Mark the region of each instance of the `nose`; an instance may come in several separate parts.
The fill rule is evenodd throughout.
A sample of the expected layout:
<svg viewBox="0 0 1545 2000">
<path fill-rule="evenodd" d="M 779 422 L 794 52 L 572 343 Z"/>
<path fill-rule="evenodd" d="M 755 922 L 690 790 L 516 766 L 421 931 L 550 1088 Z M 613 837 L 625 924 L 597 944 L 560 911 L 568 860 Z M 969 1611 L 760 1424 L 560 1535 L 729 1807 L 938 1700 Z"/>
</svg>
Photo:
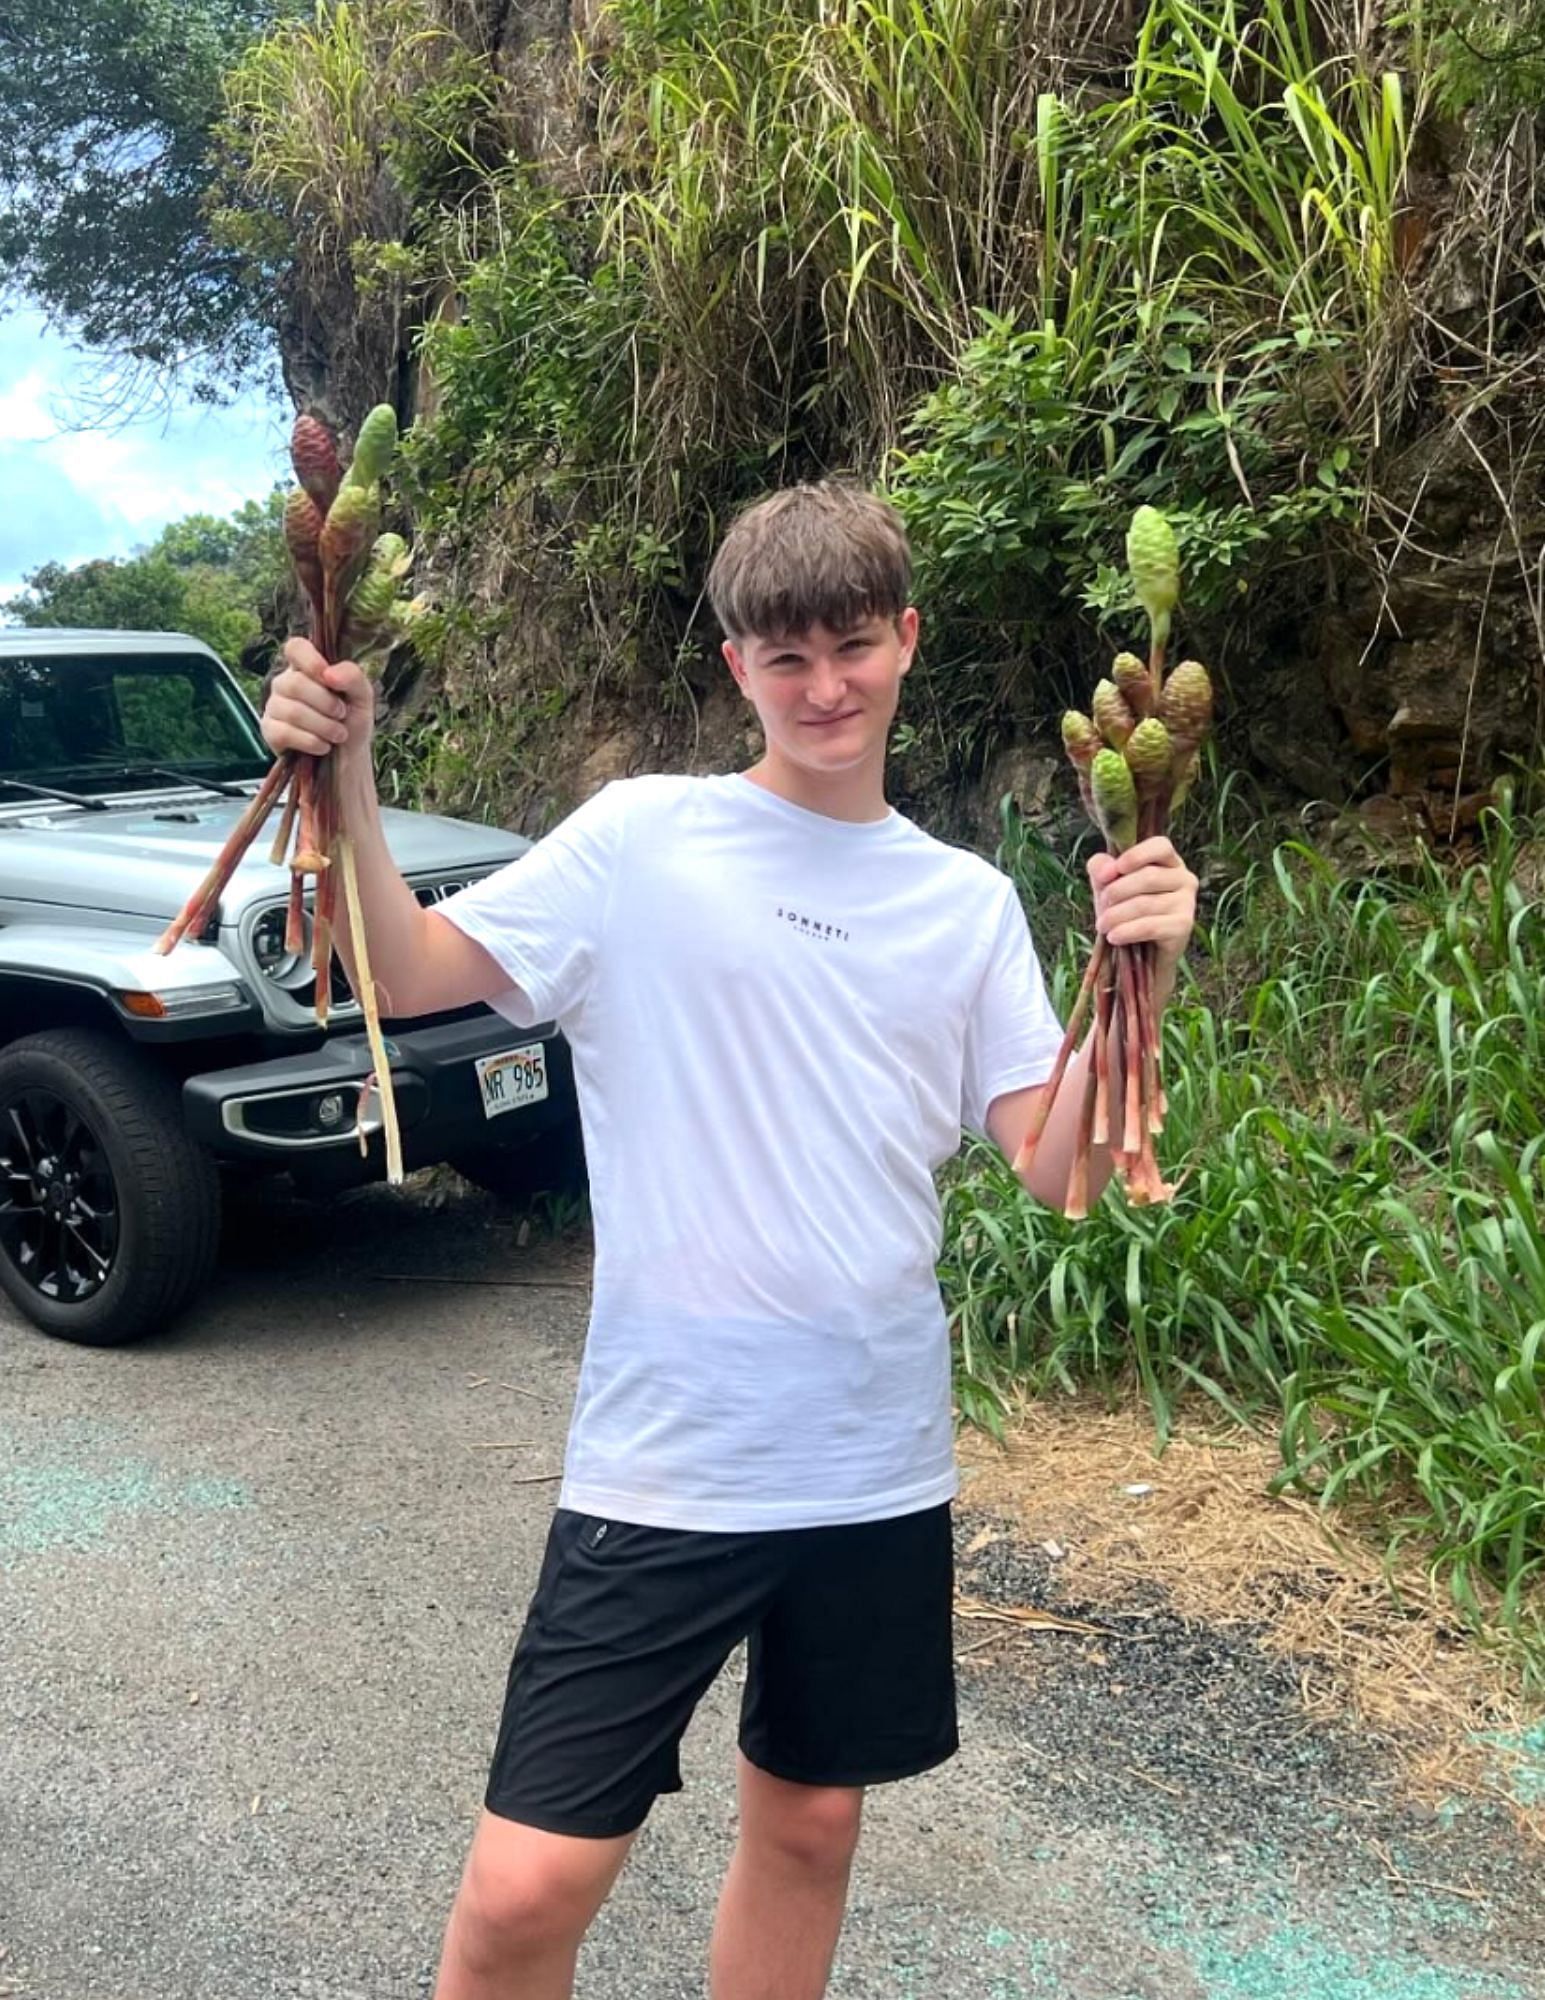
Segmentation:
<svg viewBox="0 0 1545 2000">
<path fill-rule="evenodd" d="M 807 696 L 812 706 L 823 711 L 837 708 L 846 694 L 846 680 L 844 672 L 834 660 L 820 659 L 814 663 L 807 687 Z"/>
</svg>

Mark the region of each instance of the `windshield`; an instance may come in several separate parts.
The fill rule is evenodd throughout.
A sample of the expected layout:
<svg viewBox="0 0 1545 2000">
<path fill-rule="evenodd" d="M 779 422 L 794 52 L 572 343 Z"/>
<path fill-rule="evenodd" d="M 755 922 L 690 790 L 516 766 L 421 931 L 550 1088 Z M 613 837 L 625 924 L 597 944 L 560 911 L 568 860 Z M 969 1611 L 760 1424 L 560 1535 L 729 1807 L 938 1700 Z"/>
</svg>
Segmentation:
<svg viewBox="0 0 1545 2000">
<path fill-rule="evenodd" d="M 145 766 L 172 766 L 194 778 L 215 781 L 260 778 L 271 762 L 251 715 L 214 661 L 191 654 L 42 653 L 0 659 L 0 776 L 96 791 L 145 788 Z"/>
</svg>

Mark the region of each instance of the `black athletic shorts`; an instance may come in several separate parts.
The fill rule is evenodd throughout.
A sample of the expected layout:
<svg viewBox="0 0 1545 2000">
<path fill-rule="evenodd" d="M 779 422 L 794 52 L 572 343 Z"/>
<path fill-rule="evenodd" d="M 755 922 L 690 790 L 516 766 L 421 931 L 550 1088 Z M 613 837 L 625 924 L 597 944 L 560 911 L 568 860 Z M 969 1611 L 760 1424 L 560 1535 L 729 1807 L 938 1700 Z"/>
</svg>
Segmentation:
<svg viewBox="0 0 1545 2000">
<path fill-rule="evenodd" d="M 945 1505 L 887 1521 L 745 1534 L 668 1530 L 559 1510 L 554 1519 L 534 1599 L 513 1658 L 485 1804 L 497 1815 L 559 1834 L 610 1838 L 639 1828 L 657 1795 L 680 1789 L 679 1744 L 696 1705 L 741 1639 L 750 1641 L 739 1740 L 749 1761 L 775 1777 L 815 1785 L 860 1787 L 913 1775 L 945 1761 L 957 1748 L 952 1639 L 953 1564 L 950 1508 Z"/>
</svg>

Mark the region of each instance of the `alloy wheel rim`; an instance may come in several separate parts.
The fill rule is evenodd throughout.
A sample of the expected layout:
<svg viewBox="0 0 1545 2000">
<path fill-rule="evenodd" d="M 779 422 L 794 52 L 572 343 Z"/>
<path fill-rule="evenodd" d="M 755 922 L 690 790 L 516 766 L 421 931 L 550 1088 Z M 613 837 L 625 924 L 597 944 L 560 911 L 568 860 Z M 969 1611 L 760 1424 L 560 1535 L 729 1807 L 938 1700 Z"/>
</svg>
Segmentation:
<svg viewBox="0 0 1545 2000">
<path fill-rule="evenodd" d="M 54 1305 L 81 1305 L 96 1295 L 110 1277 L 118 1249 L 120 1221 L 115 1184 L 105 1151 L 94 1129 L 67 1100 L 42 1087 L 16 1090 L 0 1100 L 0 1253 L 29 1288 Z"/>
</svg>

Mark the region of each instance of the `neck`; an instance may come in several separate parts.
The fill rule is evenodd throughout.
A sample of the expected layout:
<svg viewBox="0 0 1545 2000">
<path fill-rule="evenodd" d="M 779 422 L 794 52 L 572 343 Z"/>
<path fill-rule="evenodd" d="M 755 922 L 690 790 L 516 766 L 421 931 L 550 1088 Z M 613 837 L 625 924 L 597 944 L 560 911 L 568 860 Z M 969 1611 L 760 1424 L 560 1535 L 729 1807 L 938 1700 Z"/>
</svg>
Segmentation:
<svg viewBox="0 0 1545 2000">
<path fill-rule="evenodd" d="M 885 795 L 883 759 L 830 775 L 813 773 L 783 756 L 772 746 L 758 763 L 743 774 L 750 780 L 798 807 L 834 819 L 852 822 L 869 822 L 884 819 L 889 809 Z"/>
</svg>

